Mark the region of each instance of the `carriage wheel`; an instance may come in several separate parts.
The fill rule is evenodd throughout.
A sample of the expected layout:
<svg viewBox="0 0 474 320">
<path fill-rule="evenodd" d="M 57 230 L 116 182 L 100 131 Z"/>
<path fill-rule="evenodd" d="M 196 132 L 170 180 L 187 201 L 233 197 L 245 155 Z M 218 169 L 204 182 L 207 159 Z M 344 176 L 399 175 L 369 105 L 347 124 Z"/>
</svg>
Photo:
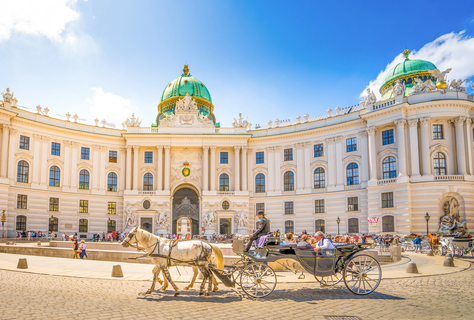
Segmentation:
<svg viewBox="0 0 474 320">
<path fill-rule="evenodd" d="M 343 278 L 343 273 L 341 272 L 336 272 L 334 275 L 328 276 L 323 277 L 315 276 L 315 278 L 321 285 L 322 286 L 333 286 L 339 283 Z"/>
<path fill-rule="evenodd" d="M 471 252 L 471 257 L 474 257 L 474 249 L 471 249 L 470 254 Z"/>
<path fill-rule="evenodd" d="M 241 275 L 244 268 L 249 264 L 248 260 L 244 259 L 240 259 L 235 263 L 231 265 L 235 268 L 233 270 L 232 275 L 235 280 L 237 285 L 241 286 L 241 282 L 240 284 L 241 279 Z"/>
<path fill-rule="evenodd" d="M 270 267 L 262 263 L 253 263 L 246 266 L 242 272 L 240 279 L 240 283 L 241 287 L 246 294 L 252 297 L 258 298 L 262 298 L 267 296 L 273 292 L 276 286 L 277 280 L 274 270 Z"/>
<path fill-rule="evenodd" d="M 462 257 L 464 254 L 464 250 L 460 249 L 457 245 L 455 246 L 454 247 L 454 253 L 456 257 Z"/>
<path fill-rule="evenodd" d="M 382 273 L 380 265 L 376 259 L 368 255 L 357 255 L 347 261 L 343 272 L 345 285 L 352 293 L 360 295 L 366 295 L 371 293 L 376 290 L 381 281 Z"/>
</svg>

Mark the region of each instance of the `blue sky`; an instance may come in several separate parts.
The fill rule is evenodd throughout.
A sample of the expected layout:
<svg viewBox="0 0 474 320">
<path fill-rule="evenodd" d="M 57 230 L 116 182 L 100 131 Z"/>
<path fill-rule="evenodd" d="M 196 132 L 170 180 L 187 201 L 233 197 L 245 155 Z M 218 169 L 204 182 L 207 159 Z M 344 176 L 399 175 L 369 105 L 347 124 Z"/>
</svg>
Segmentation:
<svg viewBox="0 0 474 320">
<path fill-rule="evenodd" d="M 356 104 L 361 100 L 360 95 L 368 85 L 378 90 L 383 71 L 402 60 L 401 52 L 406 48 L 413 52 L 413 58 L 430 60 L 441 69 L 453 68 L 447 79 L 474 77 L 474 1 L 385 1 L 369 2 L 347 1 L 267 1 L 221 0 L 167 1 L 69 0 L 47 1 L 19 0 L 0 2 L 0 75 L 0 91 L 9 86 L 22 106 L 33 108 L 39 104 L 50 109 L 52 114 L 77 113 L 80 117 L 91 121 L 96 117 L 120 125 L 133 111 L 144 120 L 141 126 L 148 126 L 156 116 L 160 96 L 165 86 L 182 73 L 183 64 L 188 62 L 191 74 L 208 86 L 215 106 L 215 113 L 222 126 L 228 126 L 240 111 L 253 124 L 265 124 L 269 120 L 295 119 L 298 114 L 314 116 L 324 114 L 328 108 L 345 107 Z"/>
</svg>

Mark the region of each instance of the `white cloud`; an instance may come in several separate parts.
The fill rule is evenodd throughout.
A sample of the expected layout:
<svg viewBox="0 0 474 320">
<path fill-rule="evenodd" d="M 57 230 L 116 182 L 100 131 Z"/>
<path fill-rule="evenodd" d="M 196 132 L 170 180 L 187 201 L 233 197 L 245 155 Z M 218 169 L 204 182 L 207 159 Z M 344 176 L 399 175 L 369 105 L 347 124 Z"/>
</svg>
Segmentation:
<svg viewBox="0 0 474 320">
<path fill-rule="evenodd" d="M 131 117 L 132 113 L 138 109 L 136 107 L 132 107 L 132 104 L 130 100 L 117 95 L 110 92 L 104 92 L 102 88 L 92 88 L 94 93 L 92 99 L 88 99 L 87 103 L 90 105 L 90 113 L 93 119 L 98 118 L 100 120 L 104 119 L 110 123 L 115 123 L 117 128 L 121 128 L 120 124 L 125 121 L 127 117 Z"/>
<path fill-rule="evenodd" d="M 33 35 L 45 36 L 53 41 L 59 42 L 63 42 L 62 34 L 69 22 L 79 19 L 79 13 L 72 8 L 78 0 L 16 0 L 12 1 L 0 1 L 0 8 L 1 15 L 0 24 L 0 42 L 10 39 L 13 32 L 28 34 Z"/>
<path fill-rule="evenodd" d="M 458 33 L 453 32 L 440 36 L 435 40 L 424 45 L 420 50 L 411 52 L 409 58 L 426 60 L 432 62 L 436 67 L 442 71 L 452 67 L 452 71 L 448 75 L 448 79 L 460 78 L 465 79 L 470 76 L 474 75 L 474 64 L 472 58 L 474 55 L 474 38 L 466 35 L 464 30 Z M 376 94 L 380 99 L 379 90 L 387 73 L 397 64 L 404 60 L 404 56 L 401 53 L 395 57 L 393 61 L 388 64 L 384 70 L 379 73 L 376 79 L 371 81 L 368 85 Z M 365 90 L 361 92 L 360 97 L 365 96 Z"/>
</svg>

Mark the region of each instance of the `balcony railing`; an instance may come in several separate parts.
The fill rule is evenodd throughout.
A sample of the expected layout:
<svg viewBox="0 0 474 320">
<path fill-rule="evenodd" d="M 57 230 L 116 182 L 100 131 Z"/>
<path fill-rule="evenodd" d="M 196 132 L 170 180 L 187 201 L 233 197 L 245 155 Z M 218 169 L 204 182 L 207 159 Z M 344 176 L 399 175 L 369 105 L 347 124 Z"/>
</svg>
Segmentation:
<svg viewBox="0 0 474 320">
<path fill-rule="evenodd" d="M 361 189 L 361 185 L 359 184 L 355 184 L 357 185 L 348 185 L 344 186 L 344 190 L 354 190 Z"/>
<path fill-rule="evenodd" d="M 235 194 L 235 192 L 233 191 L 219 191 L 218 190 L 217 195 L 230 196 Z"/>
<path fill-rule="evenodd" d="M 147 196 L 156 195 L 156 191 L 139 191 L 139 195 L 143 195 Z"/>
<path fill-rule="evenodd" d="M 15 182 L 14 186 L 15 185 L 17 187 L 27 188 L 31 188 L 31 184 L 27 183 Z"/>
<path fill-rule="evenodd" d="M 372 107 L 372 109 L 373 111 L 377 110 L 394 105 L 395 103 L 395 99 L 392 99 L 388 100 L 374 104 Z"/>
<path fill-rule="evenodd" d="M 393 179 L 385 179 L 379 180 L 377 181 L 377 185 L 386 185 L 393 184 L 397 182 L 397 179 L 395 178 L 391 178 Z"/>
<path fill-rule="evenodd" d="M 292 191 L 284 191 L 283 190 L 282 195 L 292 195 L 296 194 L 296 191 L 294 190 L 290 190 Z"/>
<path fill-rule="evenodd" d="M 62 191 L 62 187 L 58 187 L 48 186 L 47 189 L 51 191 L 54 191 L 58 192 Z"/>
<path fill-rule="evenodd" d="M 464 179 L 464 175 L 441 175 L 437 176 L 434 176 L 434 179 L 437 180 L 454 180 L 463 181 Z"/>
<path fill-rule="evenodd" d="M 327 192 L 327 188 L 314 188 L 313 190 L 312 188 L 312 193 L 322 193 Z"/>
</svg>

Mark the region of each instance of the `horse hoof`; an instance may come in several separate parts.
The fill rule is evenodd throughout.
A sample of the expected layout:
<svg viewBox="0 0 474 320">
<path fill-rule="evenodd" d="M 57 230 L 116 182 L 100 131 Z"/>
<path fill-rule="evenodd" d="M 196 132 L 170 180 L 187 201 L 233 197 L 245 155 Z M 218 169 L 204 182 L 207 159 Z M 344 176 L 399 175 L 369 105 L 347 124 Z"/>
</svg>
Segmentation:
<svg viewBox="0 0 474 320">
<path fill-rule="evenodd" d="M 217 292 L 218 290 L 218 288 L 215 288 L 211 291 L 213 292 Z"/>
<path fill-rule="evenodd" d="M 145 294 L 146 295 L 153 293 L 152 292 L 152 290 L 148 290 Z"/>
<path fill-rule="evenodd" d="M 211 295 L 207 292 L 203 295 L 205 296 L 209 296 Z"/>
<path fill-rule="evenodd" d="M 186 286 L 185 288 L 184 286 L 184 290 L 189 290 L 189 287 Z"/>
<path fill-rule="evenodd" d="M 201 292 L 200 291 L 199 296 L 201 296 L 205 293 Z"/>
<path fill-rule="evenodd" d="M 180 293 L 179 292 L 175 292 L 174 297 L 175 295 L 175 297 L 180 295 Z"/>
</svg>

